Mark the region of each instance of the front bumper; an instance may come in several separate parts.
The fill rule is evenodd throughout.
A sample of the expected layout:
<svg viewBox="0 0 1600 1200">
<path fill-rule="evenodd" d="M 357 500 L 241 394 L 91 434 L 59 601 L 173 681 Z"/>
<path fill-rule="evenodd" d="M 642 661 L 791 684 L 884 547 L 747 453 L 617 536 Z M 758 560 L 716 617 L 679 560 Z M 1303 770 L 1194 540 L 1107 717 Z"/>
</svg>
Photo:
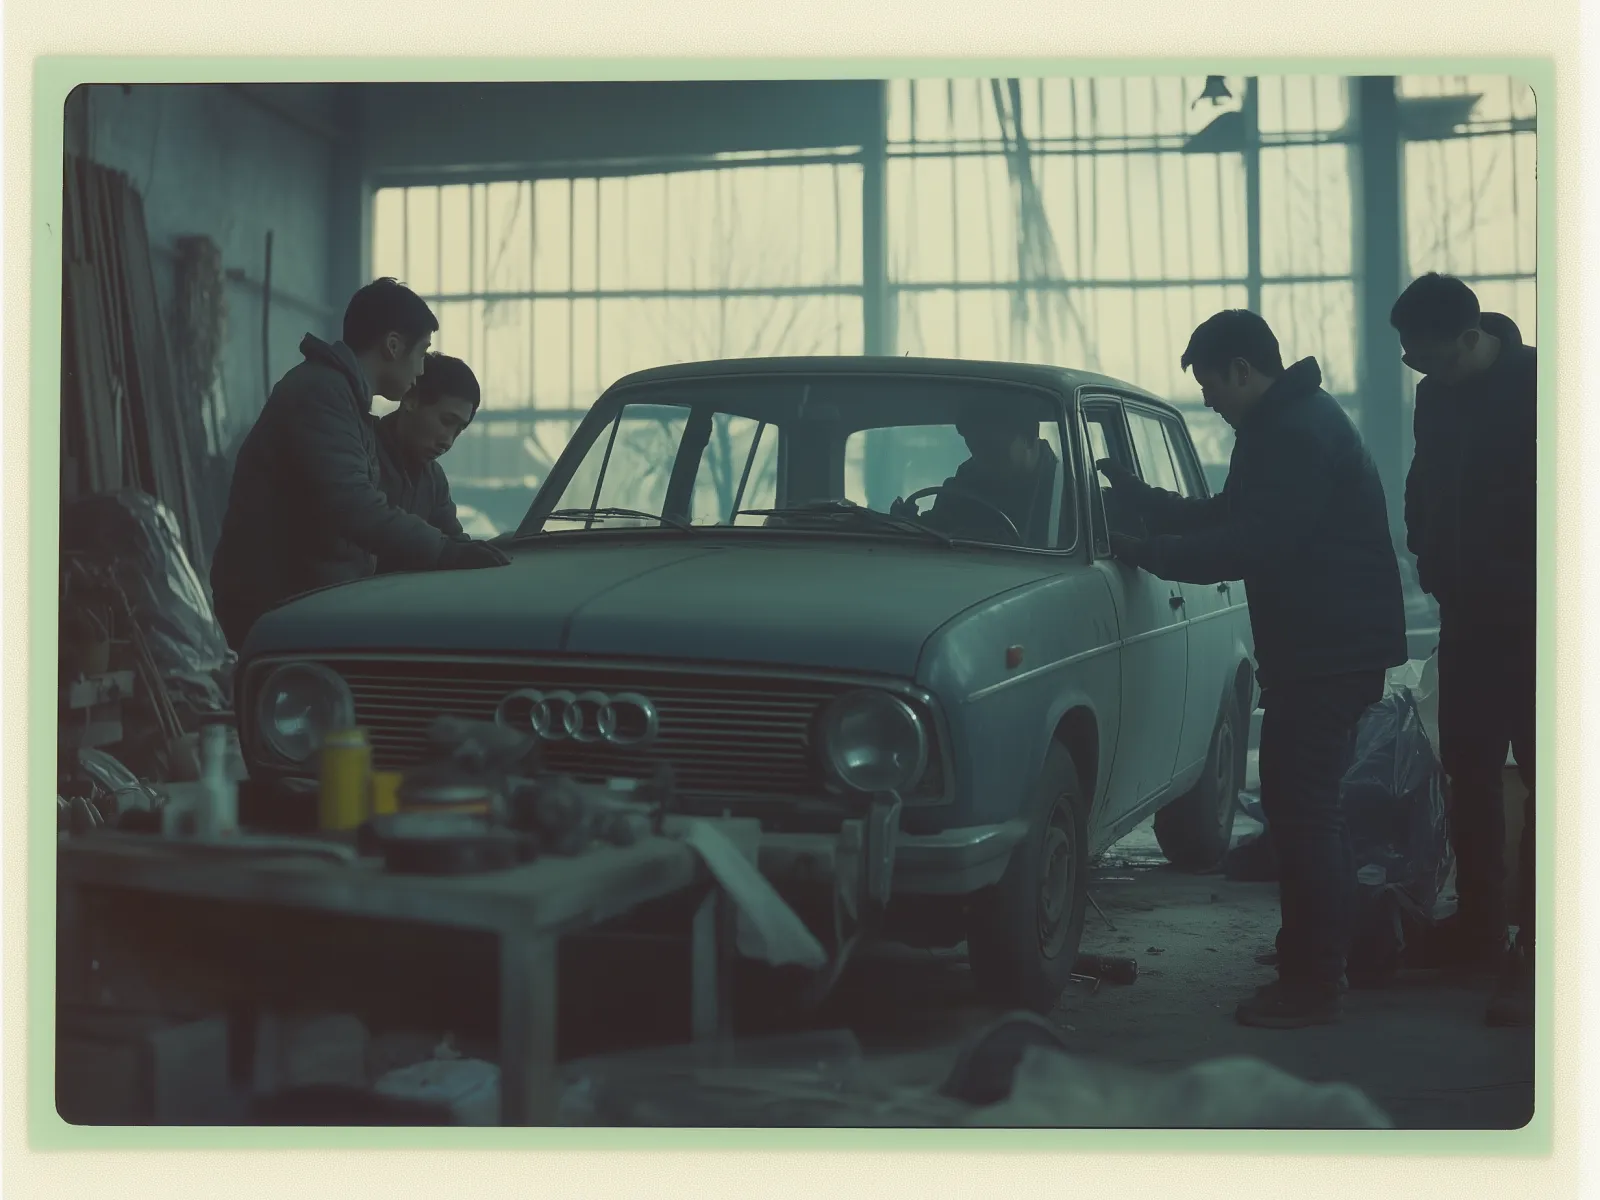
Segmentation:
<svg viewBox="0 0 1600 1200">
<path fill-rule="evenodd" d="M 998 883 L 1007 868 L 1014 850 L 1026 833 L 1026 822 L 1018 821 L 960 828 L 929 835 L 900 834 L 895 838 L 892 883 L 893 895 L 960 896 L 977 892 Z M 851 840 L 846 834 L 761 833 L 758 861 L 761 873 L 781 889 L 788 885 L 830 884 L 854 870 L 848 863 Z"/>
</svg>

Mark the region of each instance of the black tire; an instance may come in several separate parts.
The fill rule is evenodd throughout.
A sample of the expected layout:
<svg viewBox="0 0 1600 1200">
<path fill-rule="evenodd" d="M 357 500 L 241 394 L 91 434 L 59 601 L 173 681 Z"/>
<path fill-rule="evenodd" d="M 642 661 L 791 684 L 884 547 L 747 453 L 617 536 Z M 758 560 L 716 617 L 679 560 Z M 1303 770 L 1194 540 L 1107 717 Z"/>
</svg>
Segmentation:
<svg viewBox="0 0 1600 1200">
<path fill-rule="evenodd" d="M 974 897 L 968 920 L 968 955 L 979 990 L 991 1001 L 1044 1014 L 1053 1011 L 1067 985 L 1078 954 L 1088 899 L 1088 841 L 1087 812 L 1077 767 L 1068 749 L 1053 743 L 1030 801 L 1032 819 L 1028 834 L 1018 846 L 1000 883 Z"/>
<path fill-rule="evenodd" d="M 1219 715 L 1203 773 L 1193 788 L 1155 814 L 1154 828 L 1158 843 L 1170 863 L 1186 871 L 1207 872 L 1218 868 L 1229 851 L 1238 807 L 1242 755 L 1239 734 L 1241 724 L 1236 701 L 1230 696 Z"/>
</svg>

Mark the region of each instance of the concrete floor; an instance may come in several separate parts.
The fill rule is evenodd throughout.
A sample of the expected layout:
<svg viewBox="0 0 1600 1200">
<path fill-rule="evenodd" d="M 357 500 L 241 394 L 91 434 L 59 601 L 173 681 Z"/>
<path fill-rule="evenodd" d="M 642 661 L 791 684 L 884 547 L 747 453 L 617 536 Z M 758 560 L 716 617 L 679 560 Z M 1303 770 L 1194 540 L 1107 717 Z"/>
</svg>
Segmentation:
<svg viewBox="0 0 1600 1200">
<path fill-rule="evenodd" d="M 1348 1081 L 1364 1090 L 1402 1128 L 1514 1128 L 1527 1122 L 1533 1107 L 1533 1032 L 1487 1028 L 1482 1019 L 1490 981 L 1449 981 L 1432 972 L 1409 972 L 1388 990 L 1351 992 L 1342 1024 L 1293 1032 L 1243 1028 L 1233 1020 L 1234 1005 L 1273 975 L 1253 958 L 1270 948 L 1278 923 L 1276 886 L 1182 874 L 1165 865 L 1148 824 L 1114 848 L 1097 868 L 1091 890 L 1105 917 L 1091 909 L 1083 940 L 1084 951 L 1137 957 L 1141 973 L 1134 985 L 1071 989 L 1054 1017 L 1082 1054 L 1132 1066 L 1166 1070 L 1221 1056 L 1253 1055 L 1308 1081 Z M 838 994 L 815 1016 L 814 1028 L 850 1027 L 868 1053 L 905 1079 L 941 1077 L 961 1040 L 1000 1014 L 977 1003 L 963 955 L 884 948 L 867 956 L 842 980 Z"/>
</svg>

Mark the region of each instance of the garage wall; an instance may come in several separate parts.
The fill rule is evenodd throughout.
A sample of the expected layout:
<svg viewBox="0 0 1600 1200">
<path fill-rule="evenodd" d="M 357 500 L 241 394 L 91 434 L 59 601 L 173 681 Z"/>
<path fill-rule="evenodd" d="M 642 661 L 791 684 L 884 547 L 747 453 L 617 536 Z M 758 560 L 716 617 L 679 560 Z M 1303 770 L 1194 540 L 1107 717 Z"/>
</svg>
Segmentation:
<svg viewBox="0 0 1600 1200">
<path fill-rule="evenodd" d="M 344 99 L 334 87 L 274 88 L 276 107 L 231 87 L 204 85 L 101 85 L 77 92 L 67 124 L 68 149 L 127 174 L 143 196 L 162 315 L 170 339 L 176 238 L 203 233 L 218 244 L 229 277 L 223 373 L 229 423 L 236 433 L 246 429 L 263 402 L 263 283 L 266 231 L 274 232 L 272 295 L 265 375 L 274 380 L 299 360 L 298 343 L 306 332 L 337 337 L 339 316 L 360 268 L 346 247 L 359 202 L 358 178 L 334 136 Z"/>
</svg>

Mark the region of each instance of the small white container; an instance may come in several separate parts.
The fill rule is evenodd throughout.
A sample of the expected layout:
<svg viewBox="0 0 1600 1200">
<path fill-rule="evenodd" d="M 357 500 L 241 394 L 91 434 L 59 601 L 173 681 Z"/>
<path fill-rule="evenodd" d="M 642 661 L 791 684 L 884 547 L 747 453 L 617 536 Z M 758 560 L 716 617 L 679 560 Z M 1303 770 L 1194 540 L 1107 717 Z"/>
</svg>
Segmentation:
<svg viewBox="0 0 1600 1200">
<path fill-rule="evenodd" d="M 200 743 L 200 773 L 199 788 L 203 794 L 196 810 L 197 836 L 209 839 L 235 836 L 238 832 L 237 786 L 230 775 L 228 763 L 228 728 L 220 723 L 212 723 L 202 727 Z"/>
</svg>

